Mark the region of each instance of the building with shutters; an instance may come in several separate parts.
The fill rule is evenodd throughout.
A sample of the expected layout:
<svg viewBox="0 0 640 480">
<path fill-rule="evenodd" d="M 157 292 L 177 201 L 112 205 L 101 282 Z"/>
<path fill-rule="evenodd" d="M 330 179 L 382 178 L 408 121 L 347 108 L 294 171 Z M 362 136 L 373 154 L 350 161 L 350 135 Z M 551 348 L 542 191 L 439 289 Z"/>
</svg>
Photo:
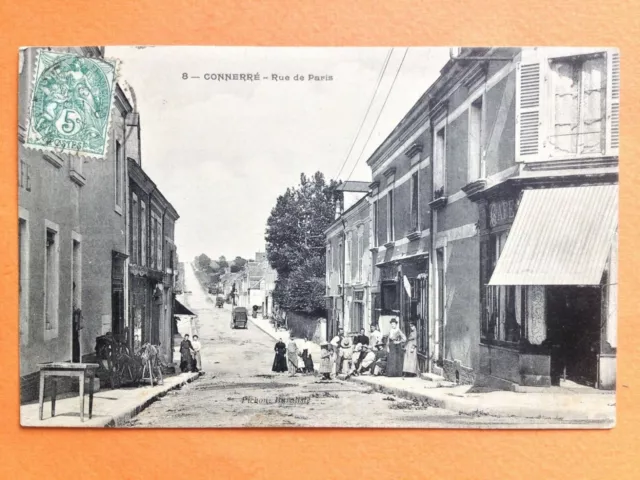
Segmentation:
<svg viewBox="0 0 640 480">
<path fill-rule="evenodd" d="M 390 317 L 397 316 L 404 331 L 412 321 L 419 326 L 420 370 L 462 383 L 486 383 L 506 388 L 558 385 L 561 379 L 602 388 L 615 387 L 617 276 L 617 217 L 619 72 L 619 53 L 613 49 L 556 48 L 463 48 L 442 68 L 440 76 L 367 161 L 372 170 L 371 200 L 374 310 L 382 327 Z"/>
<path fill-rule="evenodd" d="M 371 224 L 368 182 L 346 181 L 337 188 L 340 197 L 336 203 L 336 219 L 325 231 L 326 243 L 326 274 L 327 326 L 326 338 L 333 338 L 339 327 L 344 328 L 346 334 L 356 335 L 362 327 L 368 330 L 372 322 L 371 283 L 372 278 L 370 244 Z"/>
</svg>

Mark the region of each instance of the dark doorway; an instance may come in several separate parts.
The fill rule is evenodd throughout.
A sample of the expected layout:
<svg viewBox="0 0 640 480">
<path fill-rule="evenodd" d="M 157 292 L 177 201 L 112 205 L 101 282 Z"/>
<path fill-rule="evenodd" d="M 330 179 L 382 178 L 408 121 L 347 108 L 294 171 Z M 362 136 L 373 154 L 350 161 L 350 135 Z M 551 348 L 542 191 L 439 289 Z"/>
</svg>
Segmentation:
<svg viewBox="0 0 640 480">
<path fill-rule="evenodd" d="M 124 333 L 125 322 L 124 301 L 124 262 L 126 258 L 126 255 L 113 251 L 112 254 L 112 275 L 111 282 L 112 304 L 112 333 L 118 335 Z"/>
<path fill-rule="evenodd" d="M 73 313 L 72 344 L 72 363 L 79 363 L 81 355 L 80 354 L 80 339 L 81 317 L 81 312 L 79 308 L 75 308 Z M 75 290 L 75 284 L 74 287 Z"/>
<path fill-rule="evenodd" d="M 599 287 L 553 286 L 547 288 L 546 300 L 547 340 L 551 347 L 551 380 L 553 385 L 559 385 L 561 377 L 577 383 L 595 387 L 597 379 L 597 360 L 599 351 L 601 308 L 601 295 Z"/>
</svg>

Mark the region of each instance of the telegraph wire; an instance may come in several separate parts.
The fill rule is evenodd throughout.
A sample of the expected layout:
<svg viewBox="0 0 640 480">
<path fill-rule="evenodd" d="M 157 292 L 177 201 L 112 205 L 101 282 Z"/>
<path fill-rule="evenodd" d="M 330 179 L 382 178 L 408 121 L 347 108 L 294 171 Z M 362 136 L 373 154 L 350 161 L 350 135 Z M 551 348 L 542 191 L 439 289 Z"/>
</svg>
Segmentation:
<svg viewBox="0 0 640 480">
<path fill-rule="evenodd" d="M 398 67 L 391 85 L 376 119 L 372 129 L 361 151 L 359 156 L 354 165 L 349 175 L 345 181 L 346 182 L 349 180 L 364 153 L 369 142 L 374 132 L 383 111 L 386 105 L 388 99 L 392 91 L 409 49 L 408 47 L 407 47 L 400 63 Z"/>
<path fill-rule="evenodd" d="M 337 174 L 332 178 L 337 179 L 342 172 L 352 152 L 359 137 L 365 122 L 376 97 L 378 91 L 383 77 L 385 73 L 391 56 L 395 48 L 390 48 L 388 52 L 384 63 L 381 69 L 378 77 L 376 86 L 373 94 L 370 100 L 368 107 L 357 132 L 354 138 L 350 148 L 341 167 Z"/>
</svg>

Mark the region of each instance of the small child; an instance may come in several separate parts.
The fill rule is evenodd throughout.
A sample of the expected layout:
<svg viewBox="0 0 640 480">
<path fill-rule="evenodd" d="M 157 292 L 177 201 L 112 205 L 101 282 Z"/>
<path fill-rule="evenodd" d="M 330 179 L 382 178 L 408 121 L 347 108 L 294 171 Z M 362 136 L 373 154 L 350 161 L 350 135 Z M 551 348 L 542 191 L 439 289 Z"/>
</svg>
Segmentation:
<svg viewBox="0 0 640 480">
<path fill-rule="evenodd" d="M 321 347 L 320 358 L 321 360 L 320 365 L 319 372 L 322 376 L 322 379 L 327 380 L 331 379 L 331 371 L 332 367 L 331 362 L 331 353 L 329 350 L 327 342 L 322 342 L 320 346 Z"/>
<path fill-rule="evenodd" d="M 351 369 L 353 354 L 353 348 L 350 341 L 348 337 L 347 337 L 342 340 L 340 348 L 341 355 L 342 361 L 341 371 L 338 373 L 348 374 Z"/>
</svg>

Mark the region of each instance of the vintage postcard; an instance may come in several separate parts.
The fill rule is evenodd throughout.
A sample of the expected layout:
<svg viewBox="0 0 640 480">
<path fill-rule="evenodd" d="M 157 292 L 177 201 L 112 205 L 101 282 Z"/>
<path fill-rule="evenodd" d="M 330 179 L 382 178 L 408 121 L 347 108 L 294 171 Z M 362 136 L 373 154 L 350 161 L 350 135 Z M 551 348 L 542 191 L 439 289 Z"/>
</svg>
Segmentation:
<svg viewBox="0 0 640 480">
<path fill-rule="evenodd" d="M 28 427 L 169 427 L 612 428 L 615 424 L 616 400 L 620 60 L 618 49 L 607 47 L 456 47 L 364 48 L 116 46 L 39 47 L 19 49 L 19 260 L 21 425 Z"/>
</svg>

